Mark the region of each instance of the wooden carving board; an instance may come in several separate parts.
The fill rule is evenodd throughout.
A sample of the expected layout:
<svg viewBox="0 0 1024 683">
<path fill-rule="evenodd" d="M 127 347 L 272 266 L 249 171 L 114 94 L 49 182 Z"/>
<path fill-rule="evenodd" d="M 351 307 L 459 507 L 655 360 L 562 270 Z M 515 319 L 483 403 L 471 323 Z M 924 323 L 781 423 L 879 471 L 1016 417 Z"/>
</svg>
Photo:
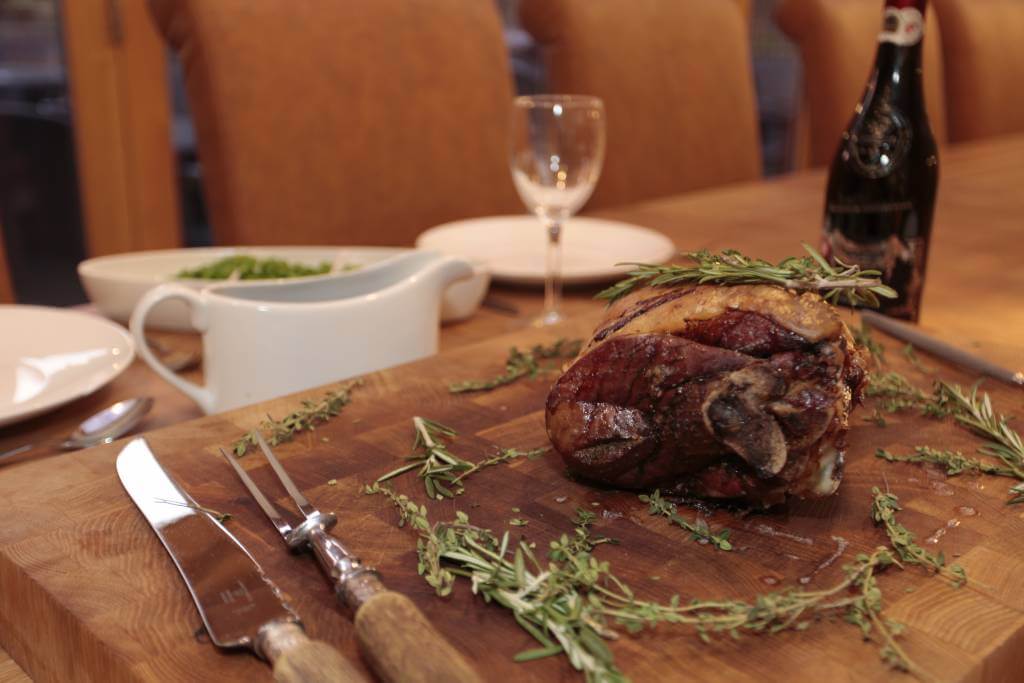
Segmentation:
<svg viewBox="0 0 1024 683">
<path fill-rule="evenodd" d="M 854 415 L 845 480 L 838 494 L 825 500 L 792 503 L 767 514 L 740 515 L 718 510 L 708 518 L 713 529 L 730 528 L 736 551 L 727 553 L 693 542 L 685 531 L 649 515 L 635 493 L 600 490 L 568 480 L 557 454 L 486 469 L 466 481 L 466 494 L 454 500 L 427 504 L 433 521 L 452 519 L 456 509 L 467 511 L 475 523 L 534 539 L 541 546 L 568 529 L 577 505 L 599 514 L 596 530 L 621 542 L 595 551 L 645 599 L 743 598 L 792 584 L 821 589 L 838 581 L 843 564 L 887 540 L 868 518 L 872 486 L 889 486 L 906 508 L 899 518 L 922 539 L 938 535 L 938 543 L 924 545 L 965 566 L 970 584 L 958 590 L 916 568 L 886 571 L 880 578 L 887 616 L 907 625 L 901 641 L 909 655 L 936 679 L 948 681 L 1018 681 L 1024 668 L 1024 509 L 1005 505 L 1011 480 L 968 476 L 949 478 L 920 466 L 882 463 L 872 455 L 879 446 L 903 453 L 921 443 L 973 453 L 979 442 L 956 425 L 911 416 L 891 419 L 885 429 L 864 420 L 868 409 Z M 114 472 L 114 458 L 124 442 L 19 466 L 0 477 L 0 642 L 36 681 L 270 681 L 269 669 L 248 654 L 224 654 L 195 635 L 201 623 L 183 584 L 151 530 L 125 494 Z M 552 332 L 529 332 L 496 339 L 370 376 L 343 413 L 321 428 L 275 449 L 298 484 L 319 508 L 339 512 L 337 534 L 368 562 L 378 567 L 389 586 L 407 593 L 490 681 L 582 681 L 562 656 L 517 665 L 511 657 L 535 644 L 503 609 L 472 595 L 464 582 L 446 599 L 437 598 L 416 573 L 415 534 L 396 525 L 397 514 L 382 497 L 360 495 L 359 488 L 400 463 L 411 447 L 411 417 L 420 414 L 460 430 L 452 451 L 474 461 L 501 447 L 533 448 L 547 445 L 542 410 L 551 375 L 484 393 L 451 396 L 445 386 L 451 381 L 499 374 L 509 346 L 554 340 Z M 877 644 L 862 641 L 856 628 L 838 619 L 817 622 L 805 631 L 702 643 L 688 627 L 663 626 L 610 643 L 619 666 L 633 681 L 910 680 L 881 664 Z M 282 416 L 298 404 L 296 396 L 181 424 L 146 435 L 161 461 L 203 505 L 234 515 L 228 525 L 294 602 L 311 634 L 356 657 L 351 628 L 311 556 L 290 556 L 265 518 L 217 453 L 268 414 Z M 243 460 L 257 481 L 286 507 L 290 504 L 262 459 L 251 454 Z M 989 381 L 986 386 L 997 406 L 1021 416 L 1021 393 Z M 889 364 L 926 386 L 930 379 L 907 366 L 895 344 L 889 344 Z M 410 474 L 394 482 L 399 491 L 425 500 L 421 482 Z M 567 325 L 557 334 L 584 337 L 595 320 L 591 317 Z M 970 384 L 971 379 L 924 356 L 923 361 L 949 379 Z M 508 527 L 512 517 L 527 519 L 527 527 Z"/>
</svg>

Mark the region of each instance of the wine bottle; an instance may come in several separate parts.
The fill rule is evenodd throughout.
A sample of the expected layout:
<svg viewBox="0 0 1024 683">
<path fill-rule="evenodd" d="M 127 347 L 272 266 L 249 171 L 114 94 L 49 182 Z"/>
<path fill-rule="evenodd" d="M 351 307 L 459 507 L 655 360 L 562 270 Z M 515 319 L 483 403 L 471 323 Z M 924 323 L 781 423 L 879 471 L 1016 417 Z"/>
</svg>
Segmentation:
<svg viewBox="0 0 1024 683">
<path fill-rule="evenodd" d="M 883 281 L 899 292 L 896 299 L 882 299 L 882 312 L 892 316 L 916 321 L 918 317 L 938 180 L 937 148 L 926 113 L 922 75 L 922 43 L 926 0 L 886 0 L 876 59 L 863 96 L 842 138 L 830 170 L 825 205 L 823 253 L 832 260 L 881 271 Z"/>
</svg>

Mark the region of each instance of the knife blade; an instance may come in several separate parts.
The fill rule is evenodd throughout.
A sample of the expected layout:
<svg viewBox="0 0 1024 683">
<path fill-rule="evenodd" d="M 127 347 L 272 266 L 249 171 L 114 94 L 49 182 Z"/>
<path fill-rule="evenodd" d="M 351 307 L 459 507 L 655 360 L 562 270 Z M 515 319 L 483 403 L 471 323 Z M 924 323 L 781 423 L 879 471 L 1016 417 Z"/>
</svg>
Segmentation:
<svg viewBox="0 0 1024 683">
<path fill-rule="evenodd" d="M 160 540 L 184 581 L 212 642 L 220 648 L 246 648 L 271 663 L 276 680 L 289 683 L 317 683 L 335 681 L 366 683 L 366 678 L 333 647 L 306 637 L 297 613 L 284 602 L 281 593 L 246 549 L 208 510 L 200 506 L 161 466 L 144 438 L 137 438 L 128 443 L 117 457 L 116 469 L 123 486 Z"/>
</svg>

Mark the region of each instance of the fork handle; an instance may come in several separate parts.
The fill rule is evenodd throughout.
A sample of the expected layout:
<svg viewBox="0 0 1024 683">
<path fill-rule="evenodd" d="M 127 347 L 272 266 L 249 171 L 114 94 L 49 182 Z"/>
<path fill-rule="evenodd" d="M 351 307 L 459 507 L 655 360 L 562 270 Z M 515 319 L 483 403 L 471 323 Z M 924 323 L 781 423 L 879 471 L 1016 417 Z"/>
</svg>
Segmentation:
<svg viewBox="0 0 1024 683">
<path fill-rule="evenodd" d="M 336 539 L 320 528 L 313 528 L 306 537 L 324 571 L 332 578 L 339 602 L 353 613 L 357 640 L 361 653 L 383 683 L 484 683 L 482 679 L 464 658 L 427 619 L 408 597 L 385 588 L 373 570 L 367 568 Z"/>
<path fill-rule="evenodd" d="M 385 589 L 372 595 L 357 610 L 355 616 L 356 637 L 362 654 L 376 674 L 386 683 L 482 683 L 482 679 L 459 652 L 434 627 L 407 596 Z"/>
</svg>

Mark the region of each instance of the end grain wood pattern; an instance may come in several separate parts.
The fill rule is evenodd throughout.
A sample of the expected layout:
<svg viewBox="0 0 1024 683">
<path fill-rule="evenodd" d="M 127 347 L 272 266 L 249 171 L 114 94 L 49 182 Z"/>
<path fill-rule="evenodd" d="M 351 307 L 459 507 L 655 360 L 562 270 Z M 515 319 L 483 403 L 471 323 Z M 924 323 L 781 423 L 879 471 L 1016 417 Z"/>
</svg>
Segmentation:
<svg viewBox="0 0 1024 683">
<path fill-rule="evenodd" d="M 915 568 L 886 571 L 881 578 L 887 616 L 907 624 L 901 643 L 913 659 L 942 681 L 1005 681 L 1024 668 L 1024 526 L 1020 509 L 1005 505 L 1009 480 L 946 476 L 914 465 L 884 463 L 873 456 L 879 446 L 899 452 L 919 443 L 973 451 L 977 442 L 959 427 L 916 417 L 895 417 L 882 429 L 864 420 L 863 408 L 853 418 L 845 480 L 837 495 L 818 501 L 797 501 L 763 515 L 713 511 L 710 525 L 730 528 L 735 551 L 727 554 L 691 541 L 688 534 L 649 514 L 635 493 L 600 489 L 569 480 L 556 453 L 483 470 L 467 480 L 464 496 L 427 504 L 433 520 L 445 520 L 464 509 L 475 523 L 543 543 L 570 528 L 577 505 L 599 514 L 595 530 L 621 542 L 595 551 L 644 598 L 746 598 L 787 585 L 828 586 L 839 578 L 841 564 L 887 540 L 869 521 L 870 487 L 888 485 L 906 507 L 900 518 L 933 551 L 940 550 L 967 569 L 970 585 L 957 590 Z M 0 641 L 37 681 L 270 680 L 269 669 L 251 656 L 220 653 L 196 634 L 200 621 L 185 588 L 155 536 L 121 488 L 112 465 L 122 442 L 22 466 L 0 479 L 6 522 L 0 529 Z M 396 465 L 411 449 L 413 415 L 424 415 L 460 430 L 452 451 L 475 460 L 500 447 L 534 448 L 547 445 L 542 409 L 552 375 L 485 393 L 451 395 L 447 382 L 500 372 L 508 346 L 552 341 L 553 333 L 530 331 L 464 347 L 421 362 L 370 375 L 344 412 L 327 424 L 275 449 L 296 481 L 318 508 L 339 513 L 338 535 L 367 562 L 378 567 L 389 586 L 406 594 L 489 681 L 582 681 L 562 656 L 516 665 L 511 657 L 534 644 L 507 612 L 472 595 L 463 581 L 449 598 L 439 599 L 416 573 L 414 532 L 396 527 L 397 514 L 382 497 L 361 495 L 360 487 Z M 202 504 L 234 515 L 228 525 L 293 602 L 312 636 L 357 657 L 354 634 L 312 558 L 288 554 L 276 533 L 216 452 L 269 414 L 284 415 L 298 401 L 296 396 L 159 430 L 146 435 L 161 461 Z M 610 643 L 620 667 L 633 681 L 774 680 L 910 680 L 885 668 L 874 644 L 862 642 L 856 628 L 838 619 L 817 623 L 805 632 L 717 640 L 706 646 L 688 628 L 664 626 Z M 259 485 L 288 510 L 288 502 L 262 458 L 242 459 Z M 997 405 L 1022 417 L 1019 392 L 992 384 L 987 387 Z M 424 501 L 423 482 L 409 474 L 393 481 L 399 491 Z M 890 365 L 926 386 L 928 380 L 903 364 L 898 344 L 890 343 Z M 595 320 L 590 317 L 566 324 L 556 334 L 583 337 Z M 923 357 L 947 379 L 967 384 L 972 379 Z M 527 527 L 509 527 L 513 516 L 529 520 Z M 940 529 L 946 530 L 935 545 L 924 541 Z M 839 545 L 848 543 L 840 557 L 829 564 Z"/>
</svg>

